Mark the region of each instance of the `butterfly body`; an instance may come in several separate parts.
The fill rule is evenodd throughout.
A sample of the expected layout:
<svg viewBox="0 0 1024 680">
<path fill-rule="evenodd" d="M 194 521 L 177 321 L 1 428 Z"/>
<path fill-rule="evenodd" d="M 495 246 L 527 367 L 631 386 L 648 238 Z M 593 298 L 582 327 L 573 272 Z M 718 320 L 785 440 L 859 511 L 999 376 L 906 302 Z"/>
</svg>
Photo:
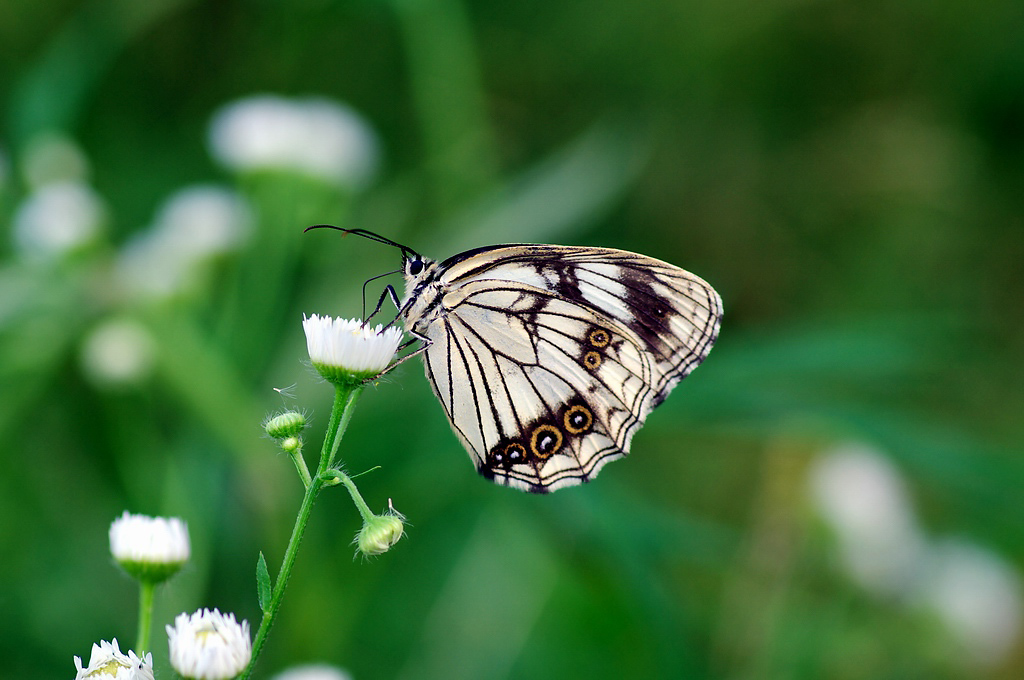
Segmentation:
<svg viewBox="0 0 1024 680">
<path fill-rule="evenodd" d="M 673 387 L 706 357 L 720 330 L 721 299 L 705 281 L 671 264 L 633 253 L 614 249 L 527 244 L 480 247 L 437 262 L 403 250 L 406 290 L 399 314 L 410 332 L 424 341 L 423 356 L 429 382 L 480 473 L 495 482 L 540 494 L 591 480 L 606 463 L 628 454 L 631 439 L 652 409 L 663 401 Z"/>
</svg>

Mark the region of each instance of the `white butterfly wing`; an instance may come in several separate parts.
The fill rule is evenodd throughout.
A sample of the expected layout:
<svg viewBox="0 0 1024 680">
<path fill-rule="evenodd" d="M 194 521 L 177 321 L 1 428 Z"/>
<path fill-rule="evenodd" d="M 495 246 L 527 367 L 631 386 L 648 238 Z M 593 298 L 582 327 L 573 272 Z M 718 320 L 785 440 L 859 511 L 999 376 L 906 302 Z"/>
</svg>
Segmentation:
<svg viewBox="0 0 1024 680">
<path fill-rule="evenodd" d="M 721 299 L 706 282 L 672 265 L 636 254 L 610 249 L 531 245 L 489 247 L 458 255 L 438 265 L 436 302 L 417 328 L 431 343 L 425 351 L 426 373 L 455 430 L 472 457 L 479 472 L 493 481 L 533 492 L 545 492 L 591 480 L 605 463 L 628 454 L 631 438 L 653 408 L 664 399 L 672 388 L 705 358 L 717 336 L 721 313 Z"/>
</svg>

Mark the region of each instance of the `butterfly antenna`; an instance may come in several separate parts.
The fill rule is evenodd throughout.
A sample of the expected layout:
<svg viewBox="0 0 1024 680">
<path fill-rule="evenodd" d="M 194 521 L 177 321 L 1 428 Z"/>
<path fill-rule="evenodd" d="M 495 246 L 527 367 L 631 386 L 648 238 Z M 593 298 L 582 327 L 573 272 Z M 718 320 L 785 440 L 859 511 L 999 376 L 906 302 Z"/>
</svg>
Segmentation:
<svg viewBox="0 0 1024 680">
<path fill-rule="evenodd" d="M 409 247 L 405 246 L 373 232 L 363 229 L 358 228 L 354 229 L 348 229 L 326 224 L 316 224 L 308 227 L 304 229 L 304 233 L 314 229 L 327 228 L 343 232 L 345 234 L 354 234 L 383 244 L 392 246 L 400 249 L 404 257 L 408 257 L 411 255 L 419 255 L 416 251 Z"/>
</svg>

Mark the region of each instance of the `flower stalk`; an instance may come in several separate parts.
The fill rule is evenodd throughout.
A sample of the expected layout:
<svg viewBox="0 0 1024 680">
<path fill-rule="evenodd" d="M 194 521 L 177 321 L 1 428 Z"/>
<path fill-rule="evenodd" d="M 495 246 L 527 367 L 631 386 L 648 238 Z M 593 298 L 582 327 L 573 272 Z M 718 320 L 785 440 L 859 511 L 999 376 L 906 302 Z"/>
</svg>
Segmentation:
<svg viewBox="0 0 1024 680">
<path fill-rule="evenodd" d="M 306 488 L 300 508 L 278 573 L 274 582 L 270 601 L 263 614 L 260 625 L 253 642 L 252 657 L 248 666 L 240 677 L 244 680 L 250 677 L 263 646 L 277 616 L 289 578 L 297 556 L 298 550 L 316 499 L 322 489 L 329 484 L 327 471 L 331 468 L 342 438 L 350 420 L 358 397 L 364 389 L 363 385 L 348 385 L 340 384 L 335 386 L 335 397 L 326 435 L 324 439 L 316 475 L 310 478 L 307 470 L 304 477 L 301 471 L 306 469 L 303 461 L 300 472 Z"/>
<path fill-rule="evenodd" d="M 279 440 L 282 447 L 291 456 L 306 490 L 276 579 L 270 578 L 261 554 L 257 569 L 257 583 L 263 615 L 252 646 L 252 655 L 240 678 L 244 680 L 250 677 L 278 613 L 316 497 L 324 488 L 344 482 L 364 520 L 363 535 L 369 526 L 375 530 L 372 550 L 364 550 L 364 554 L 380 554 L 401 537 L 402 530 L 401 519 L 397 515 L 373 516 L 351 479 L 336 467 L 338 448 L 352 416 L 356 402 L 366 384 L 385 370 L 397 351 L 403 333 L 395 328 L 370 327 L 358 320 L 324 317 L 315 314 L 302 320 L 311 363 L 321 376 L 335 387 L 334 400 L 315 475 L 310 475 L 302 454 L 301 430 L 305 425 L 305 416 L 295 412 L 282 413 L 263 424 L 269 435 Z"/>
<path fill-rule="evenodd" d="M 135 648 L 140 654 L 150 650 L 150 637 L 152 625 L 154 598 L 156 583 L 148 580 L 139 580 L 140 589 L 139 604 L 138 628 Z"/>
</svg>

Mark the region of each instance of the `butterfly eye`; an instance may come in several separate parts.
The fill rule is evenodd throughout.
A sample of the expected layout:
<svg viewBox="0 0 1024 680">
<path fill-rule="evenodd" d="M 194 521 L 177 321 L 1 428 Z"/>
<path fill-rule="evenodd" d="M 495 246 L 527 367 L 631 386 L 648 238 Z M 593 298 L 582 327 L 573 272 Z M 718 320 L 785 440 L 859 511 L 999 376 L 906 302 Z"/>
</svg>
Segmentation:
<svg viewBox="0 0 1024 680">
<path fill-rule="evenodd" d="M 409 275 L 415 276 L 421 273 L 424 267 L 423 262 L 418 259 L 413 259 L 408 262 L 407 268 Z"/>
</svg>

